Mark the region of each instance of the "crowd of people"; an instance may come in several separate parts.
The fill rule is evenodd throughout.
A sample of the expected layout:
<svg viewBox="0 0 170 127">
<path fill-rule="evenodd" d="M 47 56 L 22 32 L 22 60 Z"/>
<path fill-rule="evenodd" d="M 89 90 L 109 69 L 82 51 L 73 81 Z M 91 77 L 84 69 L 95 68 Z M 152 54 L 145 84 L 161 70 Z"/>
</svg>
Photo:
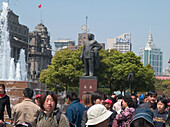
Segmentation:
<svg viewBox="0 0 170 127">
<path fill-rule="evenodd" d="M 5 127 L 4 112 L 6 107 L 9 118 L 11 124 L 17 127 L 79 127 L 170 127 L 170 99 L 164 95 L 157 97 L 157 93 L 154 91 L 150 91 L 145 94 L 139 97 L 135 94 L 127 95 L 123 96 L 122 94 L 117 95 L 113 93 L 113 94 L 109 96 L 104 93 L 100 91 L 91 92 L 93 93 L 88 92 L 83 95 L 81 100 L 76 93 L 72 91 L 68 92 L 66 96 L 68 105 L 67 110 L 63 112 L 59 109 L 57 105 L 58 99 L 58 95 L 51 91 L 46 91 L 42 93 L 37 95 L 33 99 L 33 90 L 29 88 L 25 88 L 23 92 L 23 96 L 24 100 L 16 105 L 11 110 L 10 105 L 10 100 L 9 96 L 5 92 L 5 85 L 0 83 L 0 127 Z"/>
</svg>

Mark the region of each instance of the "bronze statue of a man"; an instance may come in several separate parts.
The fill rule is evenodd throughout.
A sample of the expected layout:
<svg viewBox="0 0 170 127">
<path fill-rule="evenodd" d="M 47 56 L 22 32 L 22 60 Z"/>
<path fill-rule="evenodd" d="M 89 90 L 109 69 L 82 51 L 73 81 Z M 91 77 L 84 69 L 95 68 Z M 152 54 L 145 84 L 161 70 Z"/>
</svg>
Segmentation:
<svg viewBox="0 0 170 127">
<path fill-rule="evenodd" d="M 94 76 L 94 69 L 97 68 L 98 68 L 100 62 L 99 53 L 98 54 L 99 50 L 103 47 L 95 40 L 93 40 L 93 36 L 92 34 L 88 34 L 88 41 L 85 42 L 80 56 L 80 59 L 83 60 L 84 64 L 84 72 L 85 70 L 84 76 Z"/>
</svg>

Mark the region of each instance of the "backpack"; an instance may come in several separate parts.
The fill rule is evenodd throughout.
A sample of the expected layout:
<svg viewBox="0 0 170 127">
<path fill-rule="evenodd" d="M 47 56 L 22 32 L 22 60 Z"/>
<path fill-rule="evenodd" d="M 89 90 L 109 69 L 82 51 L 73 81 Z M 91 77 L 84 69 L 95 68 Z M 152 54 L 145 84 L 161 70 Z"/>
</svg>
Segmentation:
<svg viewBox="0 0 170 127">
<path fill-rule="evenodd" d="M 62 112 L 58 110 L 57 110 L 56 114 L 55 112 L 57 124 L 59 124 L 60 119 Z M 44 114 L 43 113 L 42 111 L 39 116 L 38 122 L 39 121 L 40 121 Z"/>
<path fill-rule="evenodd" d="M 62 112 L 58 110 L 56 113 L 56 118 L 58 125 L 59 123 Z M 70 127 L 75 127 L 75 124 L 74 124 L 70 122 L 69 123 Z"/>
</svg>

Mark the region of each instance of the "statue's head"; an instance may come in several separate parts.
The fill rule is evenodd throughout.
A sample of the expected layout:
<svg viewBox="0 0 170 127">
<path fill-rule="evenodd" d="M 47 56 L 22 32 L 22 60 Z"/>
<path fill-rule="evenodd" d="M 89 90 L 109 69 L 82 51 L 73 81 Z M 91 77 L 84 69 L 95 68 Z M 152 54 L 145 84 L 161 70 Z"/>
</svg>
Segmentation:
<svg viewBox="0 0 170 127">
<path fill-rule="evenodd" d="M 88 40 L 93 40 L 94 39 L 94 35 L 89 33 L 88 36 Z"/>
</svg>

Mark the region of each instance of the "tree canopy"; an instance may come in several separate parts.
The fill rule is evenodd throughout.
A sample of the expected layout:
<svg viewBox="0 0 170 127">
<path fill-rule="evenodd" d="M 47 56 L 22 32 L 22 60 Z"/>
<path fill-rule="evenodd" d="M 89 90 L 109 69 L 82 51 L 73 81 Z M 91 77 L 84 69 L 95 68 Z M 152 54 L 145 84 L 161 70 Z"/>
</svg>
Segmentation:
<svg viewBox="0 0 170 127">
<path fill-rule="evenodd" d="M 67 88 L 68 84 L 70 86 L 78 86 L 79 80 L 79 79 L 83 73 L 83 63 L 79 60 L 80 52 L 82 51 L 78 50 L 72 51 L 73 50 L 66 49 L 65 50 L 61 50 L 56 52 L 52 59 L 51 65 L 48 65 L 48 69 L 46 69 L 41 72 L 40 79 L 39 81 L 42 83 L 45 83 L 47 86 L 47 88 L 54 90 L 58 92 L 62 91 Z"/>
<path fill-rule="evenodd" d="M 131 85 L 132 90 L 136 92 L 139 91 L 146 91 L 154 88 L 154 72 L 151 66 L 150 65 L 144 66 L 143 65 L 140 61 L 140 57 L 136 56 L 133 52 L 128 52 L 123 54 L 118 51 L 113 49 L 109 51 L 110 50 L 105 50 L 101 49 L 99 53 L 101 61 L 99 68 L 95 71 L 95 75 L 98 77 L 99 87 L 106 88 L 110 88 L 110 92 L 117 90 L 123 91 L 124 90 L 128 88 L 129 88 L 129 83 L 127 80 L 129 73 L 133 73 L 134 79 L 134 80 Z M 81 51 L 81 47 L 80 49 L 76 50 L 73 51 L 68 49 L 57 51 L 54 56 L 52 60 L 51 65 L 48 65 L 48 69 L 46 69 L 41 72 L 40 79 L 39 81 L 46 84 L 49 89 L 57 91 L 58 92 L 68 88 L 66 87 L 69 86 L 79 87 L 79 78 L 83 75 L 84 71 L 84 67 L 83 62 L 79 60 Z"/>
</svg>

